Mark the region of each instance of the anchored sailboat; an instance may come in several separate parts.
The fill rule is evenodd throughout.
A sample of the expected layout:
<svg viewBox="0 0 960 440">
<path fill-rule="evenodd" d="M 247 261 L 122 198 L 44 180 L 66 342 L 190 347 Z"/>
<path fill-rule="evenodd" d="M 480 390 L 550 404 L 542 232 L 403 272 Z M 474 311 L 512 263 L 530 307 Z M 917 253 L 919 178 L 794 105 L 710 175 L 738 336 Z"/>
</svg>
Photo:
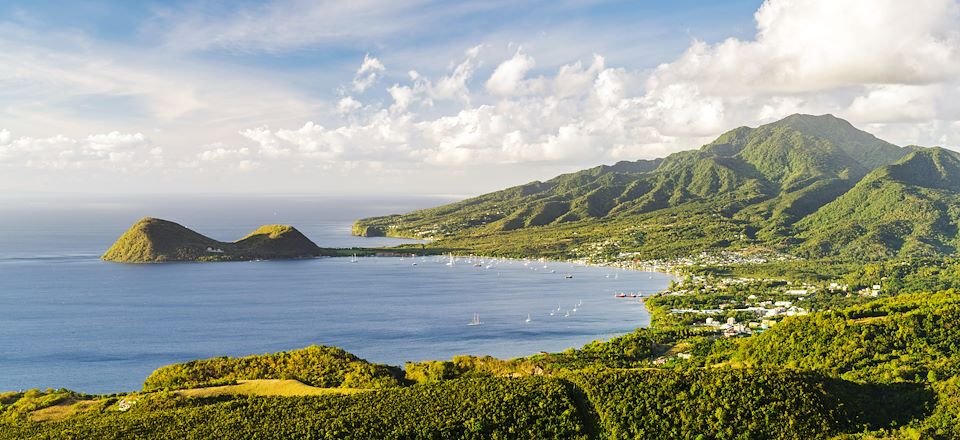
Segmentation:
<svg viewBox="0 0 960 440">
<path fill-rule="evenodd" d="M 467 325 L 472 326 L 481 325 L 483 323 L 480 321 L 479 314 L 475 313 L 472 320 Z"/>
</svg>

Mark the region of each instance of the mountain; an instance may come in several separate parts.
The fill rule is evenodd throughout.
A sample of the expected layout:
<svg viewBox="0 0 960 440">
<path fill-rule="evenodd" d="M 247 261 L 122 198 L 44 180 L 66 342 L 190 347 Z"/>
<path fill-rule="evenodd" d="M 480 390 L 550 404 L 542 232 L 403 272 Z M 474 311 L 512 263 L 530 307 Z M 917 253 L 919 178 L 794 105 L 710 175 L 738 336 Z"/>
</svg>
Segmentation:
<svg viewBox="0 0 960 440">
<path fill-rule="evenodd" d="M 951 248 L 949 219 L 929 220 L 929 226 L 904 229 L 903 222 L 913 224 L 914 220 L 898 206 L 878 206 L 886 226 L 875 224 L 879 249 L 855 253 L 847 246 L 860 247 L 853 235 L 867 224 L 862 221 L 840 231 L 838 220 L 860 213 L 871 196 L 861 194 L 868 182 L 890 183 L 930 206 L 944 206 L 953 191 L 950 151 L 896 146 L 831 115 L 816 116 L 797 114 L 754 128 L 739 126 L 698 149 L 675 153 L 661 159 L 622 162 L 562 175 L 542 183 L 537 181 L 447 205 L 404 214 L 358 220 L 353 233 L 439 239 L 434 245 L 513 255 L 544 254 L 555 257 L 580 257 L 633 251 L 653 257 L 676 256 L 719 248 L 762 246 L 808 255 L 856 255 L 864 257 L 905 253 L 949 252 Z M 924 231 L 943 231 L 933 242 L 920 236 Z M 849 240 L 831 239 L 838 232 L 845 232 Z M 943 175 L 941 183 L 919 181 Z"/>
<path fill-rule="evenodd" d="M 852 189 L 798 223 L 806 239 L 802 247 L 804 253 L 815 255 L 846 255 L 854 257 L 882 258 L 900 255 L 929 256 L 953 253 L 957 251 L 960 216 L 960 156 L 956 153 L 939 147 L 914 151 L 897 163 L 876 169 L 863 179 Z"/>
<path fill-rule="evenodd" d="M 141 263 L 175 261 L 230 261 L 264 259 L 281 259 L 313 257 L 323 255 L 324 251 L 293 227 L 284 225 L 264 225 L 236 242 L 222 242 L 205 236 L 174 222 L 148 217 L 142 219 L 129 228 L 102 256 L 102 260 L 129 263 Z"/>
</svg>

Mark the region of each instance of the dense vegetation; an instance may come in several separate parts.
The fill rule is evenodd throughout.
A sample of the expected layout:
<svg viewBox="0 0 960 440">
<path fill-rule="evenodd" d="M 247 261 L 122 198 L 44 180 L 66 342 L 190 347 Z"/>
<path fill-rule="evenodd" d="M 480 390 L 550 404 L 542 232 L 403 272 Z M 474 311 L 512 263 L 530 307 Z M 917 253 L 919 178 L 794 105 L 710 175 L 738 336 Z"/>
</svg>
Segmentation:
<svg viewBox="0 0 960 440">
<path fill-rule="evenodd" d="M 831 116 L 795 115 L 757 128 L 738 127 L 697 150 L 681 152 L 653 161 L 623 162 L 562 175 L 545 182 L 534 182 L 447 205 L 405 214 L 359 220 L 353 228 L 357 235 L 389 235 L 437 239 L 432 245 L 488 255 L 533 256 L 610 260 L 633 252 L 645 259 L 688 256 L 699 252 L 762 246 L 806 257 L 840 256 L 845 259 L 872 260 L 894 257 L 945 255 L 957 250 L 960 219 L 960 160 L 955 152 L 937 148 L 896 147 Z"/>
<path fill-rule="evenodd" d="M 320 346 L 311 346 L 303 349 L 262 355 L 256 355 L 237 358 L 223 357 L 194 361 L 162 367 L 152 373 L 144 382 L 144 391 L 184 389 L 224 384 L 246 379 L 294 379 L 312 386 L 328 388 L 334 387 L 353 388 L 380 388 L 398 386 L 401 374 L 398 369 L 384 365 L 369 363 L 339 348 Z"/>
<path fill-rule="evenodd" d="M 955 290 L 933 293 L 907 294 L 838 311 L 830 311 L 803 317 L 788 318 L 769 331 L 745 341 L 736 357 L 746 363 L 760 365 L 775 365 L 824 371 L 846 378 L 873 382 L 934 381 L 960 374 L 960 296 Z"/>
<path fill-rule="evenodd" d="M 625 368 L 648 367 L 654 357 L 667 351 L 678 341 L 693 337 L 716 333 L 708 330 L 697 330 L 685 328 L 655 329 L 638 328 L 632 333 L 620 336 L 607 341 L 594 341 L 578 349 L 572 348 L 560 353 L 543 353 L 521 358 L 507 360 L 499 359 L 489 356 L 456 356 L 448 361 L 436 361 L 410 362 L 405 365 L 406 379 L 414 382 L 425 383 L 468 377 L 502 377 L 553 374 L 587 368 Z"/>
<path fill-rule="evenodd" d="M 951 253 L 957 249 L 960 191 L 960 160 L 954 152 L 937 148 L 916 151 L 897 163 L 878 169 L 859 182 L 855 187 L 799 223 L 807 239 L 803 249 L 812 254 L 839 254 L 857 258 L 883 259 L 901 254 L 922 257 L 929 257 Z"/>
<path fill-rule="evenodd" d="M 880 428 L 907 421 L 922 413 L 924 400 L 929 394 L 897 390 L 866 390 L 866 386 L 832 379 L 818 374 L 779 369 L 720 369 L 663 370 L 588 370 L 569 376 L 583 388 L 598 413 L 606 439 L 659 438 L 824 438 L 840 432 L 856 432 L 866 428 Z M 877 396 L 885 398 L 884 413 L 878 414 L 869 406 Z"/>
<path fill-rule="evenodd" d="M 103 254 L 102 260 L 129 263 L 143 263 L 173 261 L 227 261 L 265 259 L 300 258 L 327 255 L 330 251 L 324 251 L 293 227 L 285 225 L 264 225 L 236 242 L 221 242 L 200 234 L 174 222 L 152 218 L 144 218 L 133 225 Z"/>
<path fill-rule="evenodd" d="M 60 422 L 24 424 L 13 423 L 0 426 L 0 438 L 91 438 L 104 439 L 153 438 L 157 439 L 212 438 L 246 439 L 250 438 L 355 439 L 393 439 L 410 438 L 443 439 L 586 438 L 584 421 L 564 383 L 558 380 L 540 378 L 492 379 L 464 380 L 338 396 L 208 399 L 183 398 L 168 394 L 156 394 L 145 398 L 127 412 L 107 411 L 83 414 Z"/>
</svg>

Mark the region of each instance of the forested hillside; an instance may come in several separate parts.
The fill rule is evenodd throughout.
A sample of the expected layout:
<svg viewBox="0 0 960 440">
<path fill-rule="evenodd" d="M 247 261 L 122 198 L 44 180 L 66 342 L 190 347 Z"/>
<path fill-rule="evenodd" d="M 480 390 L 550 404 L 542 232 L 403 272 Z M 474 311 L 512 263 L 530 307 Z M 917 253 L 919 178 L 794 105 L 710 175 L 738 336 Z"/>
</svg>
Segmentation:
<svg viewBox="0 0 960 440">
<path fill-rule="evenodd" d="M 620 163 L 559 176 L 545 182 L 534 182 L 447 205 L 406 214 L 358 220 L 353 230 L 356 234 L 431 238 L 434 246 L 488 254 L 533 255 L 574 258 L 635 251 L 649 258 L 685 256 L 696 252 L 761 246 L 806 257 L 840 256 L 861 259 L 949 254 L 956 249 L 957 217 L 953 212 L 960 189 L 960 174 L 956 173 L 957 153 L 939 148 L 898 147 L 857 129 L 845 121 L 832 116 L 793 115 L 782 120 L 755 128 L 742 127 L 729 131 L 700 149 L 676 153 L 662 159 Z"/>
</svg>

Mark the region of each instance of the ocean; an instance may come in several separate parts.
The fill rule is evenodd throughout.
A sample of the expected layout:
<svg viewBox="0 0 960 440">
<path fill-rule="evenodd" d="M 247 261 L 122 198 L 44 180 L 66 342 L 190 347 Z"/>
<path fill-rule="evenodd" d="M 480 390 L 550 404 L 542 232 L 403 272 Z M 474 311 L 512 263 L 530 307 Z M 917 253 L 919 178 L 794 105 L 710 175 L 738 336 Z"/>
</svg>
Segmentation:
<svg viewBox="0 0 960 440">
<path fill-rule="evenodd" d="M 672 278 L 668 275 L 563 263 L 459 257 L 451 267 L 447 257 L 407 258 L 324 258 L 290 261 L 126 265 L 99 261 L 99 255 L 129 226 L 143 216 L 163 217 L 220 240 L 236 240 L 263 223 L 293 224 L 321 247 L 374 247 L 416 241 L 350 236 L 350 224 L 357 218 L 403 212 L 448 202 L 449 198 L 419 197 L 395 198 L 296 196 L 266 196 L 6 196 L 0 202 L 0 390 L 63 387 L 92 394 L 137 390 L 151 371 L 166 364 L 223 355 L 236 356 L 294 349 L 313 344 L 339 346 L 367 360 L 395 365 L 462 354 L 491 355 L 506 358 L 577 347 L 596 339 L 606 339 L 649 324 L 649 315 L 639 301 L 613 297 L 619 291 L 651 293 L 664 289 Z M 467 325 L 477 313 L 483 325 Z"/>
</svg>

